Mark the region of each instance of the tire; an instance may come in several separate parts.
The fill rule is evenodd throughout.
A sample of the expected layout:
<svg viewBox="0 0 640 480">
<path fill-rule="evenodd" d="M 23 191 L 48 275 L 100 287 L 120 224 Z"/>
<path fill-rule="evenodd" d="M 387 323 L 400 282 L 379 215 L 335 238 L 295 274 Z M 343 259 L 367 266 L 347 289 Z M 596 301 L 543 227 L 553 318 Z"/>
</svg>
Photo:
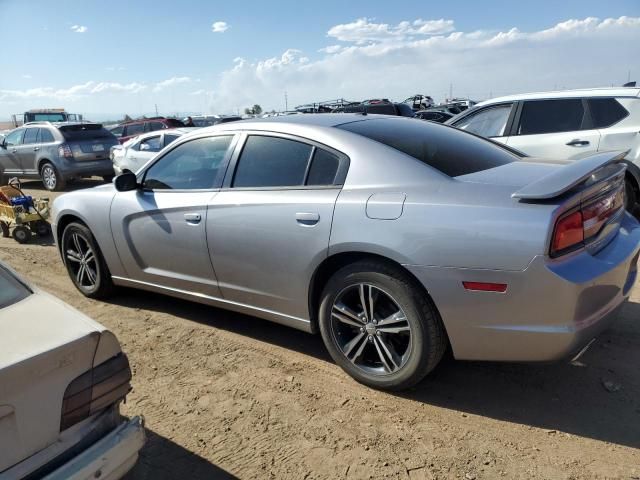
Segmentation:
<svg viewBox="0 0 640 480">
<path fill-rule="evenodd" d="M 65 179 L 61 176 L 56 168 L 50 162 L 46 162 L 41 165 L 40 173 L 41 179 L 45 188 L 50 191 L 60 191 L 64 189 L 66 185 Z"/>
<path fill-rule="evenodd" d="M 32 238 L 32 234 L 31 230 L 27 227 L 23 225 L 19 225 L 14 228 L 12 233 L 13 237 L 17 242 L 21 244 L 25 244 L 29 242 Z"/>
<path fill-rule="evenodd" d="M 638 198 L 636 191 L 633 184 L 631 180 L 627 178 L 625 181 L 625 194 L 626 200 L 625 209 L 637 218 L 640 217 L 637 204 Z"/>
<path fill-rule="evenodd" d="M 105 183 L 111 183 L 113 181 L 114 177 L 114 175 L 106 175 L 102 176 L 102 178 Z"/>
<path fill-rule="evenodd" d="M 91 298 L 106 298 L 113 294 L 114 288 L 108 268 L 94 237 L 88 228 L 80 223 L 70 223 L 63 232 L 61 242 L 61 249 L 64 263 L 70 277 L 76 288 L 85 296 Z M 84 266 L 84 271 L 80 271 Z"/>
<path fill-rule="evenodd" d="M 319 314 L 319 327 L 325 346 L 336 363 L 359 382 L 377 389 L 394 391 L 408 388 L 418 383 L 435 368 L 442 358 L 448 343 L 442 322 L 432 301 L 410 276 L 399 268 L 375 261 L 361 261 L 343 267 L 330 278 L 323 291 Z M 368 298 L 373 298 L 373 316 L 369 313 L 372 309 Z M 366 314 L 361 297 L 369 307 Z"/>
<path fill-rule="evenodd" d="M 2 236 L 2 237 L 6 238 L 10 237 L 10 231 L 9 224 L 3 221 L 0 221 L 0 228 Z"/>
</svg>

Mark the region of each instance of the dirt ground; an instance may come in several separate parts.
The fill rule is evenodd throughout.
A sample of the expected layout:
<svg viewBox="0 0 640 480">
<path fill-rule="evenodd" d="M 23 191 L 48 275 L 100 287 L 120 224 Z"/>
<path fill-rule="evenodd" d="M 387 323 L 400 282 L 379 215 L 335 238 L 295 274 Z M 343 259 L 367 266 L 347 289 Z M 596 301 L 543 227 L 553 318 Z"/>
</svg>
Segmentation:
<svg viewBox="0 0 640 480">
<path fill-rule="evenodd" d="M 142 414 L 146 419 L 148 441 L 129 479 L 311 478 L 491 479 L 495 478 L 548 479 L 615 478 L 640 480 L 640 286 L 636 284 L 631 298 L 614 327 L 600 338 L 577 364 L 523 365 L 446 361 L 416 389 L 396 395 L 375 391 L 356 383 L 331 362 L 320 338 L 251 317 L 144 292 L 125 290 L 108 302 L 87 300 L 74 288 L 50 239 L 40 239 L 26 246 L 1 237 L 0 257 L 37 286 L 59 297 L 110 328 L 117 335 L 133 366 L 133 388 L 122 411 L 128 415 Z M 24 184 L 34 196 L 46 195 L 36 181 Z M 90 186 L 98 182 L 83 181 L 74 188 Z"/>
</svg>

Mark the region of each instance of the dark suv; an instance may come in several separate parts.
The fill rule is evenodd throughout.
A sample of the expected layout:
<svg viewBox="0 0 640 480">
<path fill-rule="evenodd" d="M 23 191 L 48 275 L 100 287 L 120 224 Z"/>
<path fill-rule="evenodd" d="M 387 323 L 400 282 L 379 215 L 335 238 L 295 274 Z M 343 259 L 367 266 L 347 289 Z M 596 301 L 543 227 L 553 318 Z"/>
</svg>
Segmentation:
<svg viewBox="0 0 640 480">
<path fill-rule="evenodd" d="M 64 189 L 67 180 L 80 177 L 102 176 L 105 181 L 110 181 L 114 174 L 112 163 L 109 157 L 110 147 L 118 144 L 116 137 L 97 123 L 65 123 L 33 122 L 9 132 L 0 145 L 0 183 L 4 185 L 9 177 L 41 178 L 46 190 L 57 191 Z"/>
<path fill-rule="evenodd" d="M 153 117 L 144 119 L 136 120 L 119 125 L 111 130 L 118 138 L 121 145 L 130 139 L 143 133 L 159 130 L 185 127 L 185 124 L 181 120 L 162 117 Z"/>
</svg>

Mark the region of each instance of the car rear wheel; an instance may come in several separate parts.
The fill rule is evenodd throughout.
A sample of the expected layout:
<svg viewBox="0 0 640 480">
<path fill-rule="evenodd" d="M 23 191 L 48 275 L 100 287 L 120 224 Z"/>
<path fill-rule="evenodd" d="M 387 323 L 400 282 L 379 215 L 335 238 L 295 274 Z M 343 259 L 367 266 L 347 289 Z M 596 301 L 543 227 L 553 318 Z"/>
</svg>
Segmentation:
<svg viewBox="0 0 640 480">
<path fill-rule="evenodd" d="M 371 387 L 387 390 L 399 390 L 411 387 L 424 378 L 441 360 L 447 345 L 446 335 L 440 318 L 430 298 L 407 274 L 400 269 L 378 262 L 364 261 L 345 266 L 333 275 L 324 289 L 319 315 L 319 326 L 325 344 L 334 361 L 358 381 Z"/>
<path fill-rule="evenodd" d="M 105 298 L 112 294 L 114 289 L 110 273 L 94 238 L 90 231 L 85 225 L 78 223 L 71 223 L 64 230 L 61 243 L 63 259 L 69 275 L 77 289 L 86 296 L 92 298 Z"/>
<path fill-rule="evenodd" d="M 47 162 L 42 165 L 40 172 L 41 178 L 44 186 L 47 190 L 52 191 L 59 191 L 64 189 L 65 185 L 65 181 L 54 166 L 51 163 Z"/>
</svg>

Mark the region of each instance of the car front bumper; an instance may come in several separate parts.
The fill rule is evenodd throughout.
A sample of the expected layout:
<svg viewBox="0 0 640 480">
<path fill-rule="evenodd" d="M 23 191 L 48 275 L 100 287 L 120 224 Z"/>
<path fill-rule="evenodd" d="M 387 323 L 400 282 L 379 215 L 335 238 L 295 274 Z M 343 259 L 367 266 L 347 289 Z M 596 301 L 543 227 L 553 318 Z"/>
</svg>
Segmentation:
<svg viewBox="0 0 640 480">
<path fill-rule="evenodd" d="M 135 417 L 122 424 L 90 447 L 44 478 L 44 480 L 77 480 L 91 478 L 103 480 L 116 480 L 122 478 L 136 463 L 139 451 L 145 443 L 145 437 L 144 422 L 142 417 Z"/>
<path fill-rule="evenodd" d="M 637 265 L 640 248 L 640 225 L 629 215 L 625 215 L 620 231 L 609 244 L 593 256 L 584 250 L 555 261 L 543 255 L 535 256 L 524 271 L 513 271 L 412 266 L 406 266 L 425 286 L 441 314 L 455 358 L 467 360 L 512 361 L 551 361 L 565 358 L 578 352 L 614 321 L 637 279 Z M 503 293 L 464 290 L 463 281 L 507 284 L 507 290 Z"/>
</svg>

